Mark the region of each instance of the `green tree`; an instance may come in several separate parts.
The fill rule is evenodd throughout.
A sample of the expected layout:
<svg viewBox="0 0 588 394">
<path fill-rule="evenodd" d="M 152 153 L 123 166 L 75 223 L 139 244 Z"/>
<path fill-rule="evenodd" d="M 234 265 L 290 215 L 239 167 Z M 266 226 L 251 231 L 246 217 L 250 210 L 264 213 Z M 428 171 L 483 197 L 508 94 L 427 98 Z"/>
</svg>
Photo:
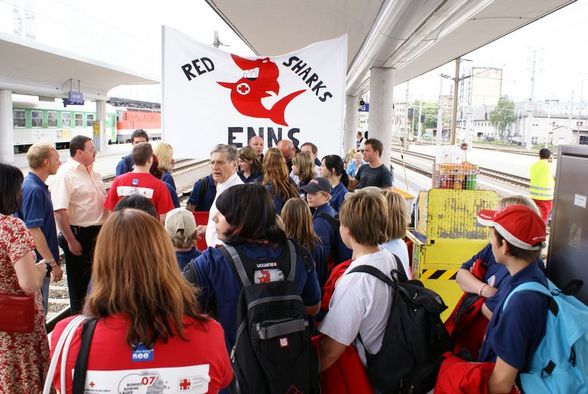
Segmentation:
<svg viewBox="0 0 588 394">
<path fill-rule="evenodd" d="M 437 118 L 438 104 L 435 102 L 427 102 L 423 101 L 422 106 L 422 115 L 424 116 L 424 120 L 422 126 L 423 133 L 427 129 L 435 129 L 437 125 Z M 420 120 L 420 101 L 416 99 L 412 106 L 414 110 L 414 115 L 412 121 L 412 129 L 414 134 L 416 134 L 418 127 L 418 123 Z"/>
<path fill-rule="evenodd" d="M 507 136 L 507 131 L 509 131 L 511 126 L 516 119 L 515 110 L 514 112 L 515 105 L 513 101 L 508 98 L 508 96 L 501 96 L 496 107 L 489 115 L 489 119 L 491 124 L 495 127 L 498 132 L 500 140 L 504 140 Z"/>
</svg>

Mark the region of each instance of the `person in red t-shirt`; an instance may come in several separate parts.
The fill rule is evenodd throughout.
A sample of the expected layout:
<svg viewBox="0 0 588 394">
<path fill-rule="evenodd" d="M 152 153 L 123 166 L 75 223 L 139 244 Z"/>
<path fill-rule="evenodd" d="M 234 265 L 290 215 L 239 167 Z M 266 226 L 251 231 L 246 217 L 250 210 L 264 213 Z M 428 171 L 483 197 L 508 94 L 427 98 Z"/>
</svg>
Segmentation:
<svg viewBox="0 0 588 394">
<path fill-rule="evenodd" d="M 220 324 L 201 313 L 194 290 L 183 278 L 178 268 L 172 244 L 164 228 L 150 214 L 134 209 L 125 209 L 112 213 L 100 231 L 96 245 L 93 264 L 92 286 L 84 307 L 84 315 L 98 319 L 89 349 L 84 388 L 90 392 L 130 392 L 141 388 L 141 392 L 203 392 L 216 393 L 230 384 L 233 374 Z M 66 385 L 64 394 L 71 394 L 73 370 L 80 347 L 82 327 L 79 326 L 73 337 L 66 362 Z M 51 336 L 52 352 L 67 325 L 74 317 L 59 322 Z M 60 389 L 60 366 L 58 363 L 53 381 L 55 388 Z"/>
<path fill-rule="evenodd" d="M 132 157 L 135 164 L 133 171 L 116 177 L 111 186 L 104 204 L 105 209 L 112 211 L 118 202 L 118 201 L 127 196 L 134 194 L 139 194 L 149 198 L 155 207 L 161 221 L 164 222 L 166 213 L 175 208 L 169 192 L 165 184 L 150 174 L 149 170 L 153 162 L 154 157 L 152 147 L 149 143 L 140 143 L 133 146 Z"/>
</svg>

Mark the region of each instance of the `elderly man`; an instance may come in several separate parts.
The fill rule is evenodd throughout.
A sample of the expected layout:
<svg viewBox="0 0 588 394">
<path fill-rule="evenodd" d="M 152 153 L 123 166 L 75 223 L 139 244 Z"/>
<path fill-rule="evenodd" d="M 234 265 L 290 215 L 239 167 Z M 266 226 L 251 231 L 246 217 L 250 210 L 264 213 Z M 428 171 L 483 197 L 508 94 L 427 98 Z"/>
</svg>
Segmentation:
<svg viewBox="0 0 588 394">
<path fill-rule="evenodd" d="M 296 149 L 293 144 L 292 141 L 288 140 L 280 140 L 277 145 L 277 147 L 285 158 L 287 166 L 288 166 L 288 173 L 289 175 L 292 171 L 292 160 L 296 153 Z"/>
<path fill-rule="evenodd" d="M 55 175 L 61 165 L 59 154 L 52 144 L 44 143 L 39 143 L 31 146 L 27 153 L 27 160 L 31 171 L 25 176 L 22 186 L 22 202 L 17 214 L 23 220 L 36 244 L 37 261 L 43 260 L 51 265 L 51 279 L 58 282 L 62 277 L 62 270 L 59 264 L 59 255 L 56 226 L 51 198 L 48 187 L 45 182 L 50 175 Z M 44 308 L 47 313 L 50 277 L 46 277 L 41 290 Z"/>
<path fill-rule="evenodd" d="M 260 161 L 261 162 L 263 161 L 263 157 L 264 141 L 262 137 L 258 136 L 252 136 L 249 141 L 249 146 L 254 149 L 254 150 Z"/>
<path fill-rule="evenodd" d="M 243 184 L 243 182 L 237 173 L 237 166 L 238 152 L 236 147 L 232 145 L 218 144 L 211 152 L 211 159 L 210 164 L 212 171 L 212 177 L 216 184 L 216 195 L 209 213 L 209 218 L 206 229 L 206 241 L 208 246 L 214 246 L 220 242 L 217 237 L 215 226 L 213 219 L 217 212 L 216 201 L 223 192 L 234 185 Z"/>
<path fill-rule="evenodd" d="M 92 139 L 81 135 L 72 138 L 70 142 L 70 159 L 61 166 L 54 177 L 49 178 L 49 184 L 55 217 L 62 236 L 61 245 L 65 253 L 66 271 L 72 314 L 80 313 L 90 280 L 92 267 L 92 258 L 95 241 L 99 231 L 106 217 L 106 212 L 103 207 L 106 196 L 106 192 L 101 176 L 93 170 L 96 153 Z"/>
</svg>

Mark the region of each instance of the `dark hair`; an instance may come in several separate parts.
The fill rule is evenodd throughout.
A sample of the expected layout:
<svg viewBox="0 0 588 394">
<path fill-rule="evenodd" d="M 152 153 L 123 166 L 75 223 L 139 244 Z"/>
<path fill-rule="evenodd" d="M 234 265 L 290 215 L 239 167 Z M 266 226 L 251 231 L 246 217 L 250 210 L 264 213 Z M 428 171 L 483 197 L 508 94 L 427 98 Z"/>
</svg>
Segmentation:
<svg viewBox="0 0 588 394">
<path fill-rule="evenodd" d="M 131 140 L 131 144 L 133 142 L 135 138 L 145 138 L 147 143 L 150 140 L 146 131 L 142 129 L 137 129 L 132 132 L 130 140 Z"/>
<path fill-rule="evenodd" d="M 346 187 L 348 187 L 349 179 L 347 174 L 344 169 L 343 165 L 343 161 L 341 157 L 337 155 L 328 155 L 323 157 L 323 161 L 326 168 L 330 171 L 334 171 L 335 175 L 340 176 L 340 182 Z"/>
<path fill-rule="evenodd" d="M 270 195 L 267 190 L 263 186 L 256 184 L 244 184 L 231 187 L 222 193 L 217 199 L 216 204 L 218 210 L 223 215 L 230 226 L 230 230 L 224 234 L 225 238 L 224 241 L 230 244 L 265 241 L 276 244 L 286 241 L 286 234 L 278 225 L 274 205 Z"/>
<path fill-rule="evenodd" d="M 77 151 L 79 150 L 83 151 L 85 147 L 85 143 L 92 140 L 92 139 L 86 136 L 80 135 L 76 135 L 78 136 L 75 136 L 71 139 L 69 144 L 70 156 L 74 157 Z"/>
<path fill-rule="evenodd" d="M 312 153 L 316 156 L 318 152 L 318 147 L 314 144 L 310 142 L 306 142 L 302 144 L 301 147 L 308 146 L 312 147 L 311 148 Z"/>
<path fill-rule="evenodd" d="M 517 247 L 508 242 L 506 239 L 493 228 L 494 233 L 497 241 L 499 245 L 502 245 L 502 241 L 506 242 L 509 250 L 509 254 L 514 257 L 531 263 L 535 261 L 539 258 L 541 253 L 541 249 L 533 250 L 528 250 Z M 538 246 L 543 243 L 539 243 L 533 246 Z"/>
<path fill-rule="evenodd" d="M 12 165 L 0 163 L 0 190 L 2 191 L 0 199 L 0 213 L 6 215 L 10 215 L 16 211 L 20 205 L 21 191 L 21 187 L 23 180 L 23 175 L 20 169 Z"/>
<path fill-rule="evenodd" d="M 142 166 L 146 164 L 150 157 L 154 156 L 153 151 L 151 144 L 147 143 L 140 143 L 133 146 L 131 155 L 135 165 Z"/>
<path fill-rule="evenodd" d="M 132 194 L 125 197 L 118 201 L 118 202 L 114 208 L 114 211 L 118 211 L 122 210 L 126 208 L 133 208 L 141 210 L 158 219 L 160 218 L 151 200 L 143 195 L 137 194 Z"/>
<path fill-rule="evenodd" d="M 370 145 L 374 151 L 380 152 L 379 153 L 380 158 L 383 152 L 383 145 L 381 141 L 377 139 L 373 138 L 370 138 L 365 141 L 364 146 L 366 145 Z"/>
<path fill-rule="evenodd" d="M 541 150 L 540 148 L 539 155 L 540 159 L 548 159 L 552 156 L 552 152 L 547 148 L 542 148 Z"/>
</svg>

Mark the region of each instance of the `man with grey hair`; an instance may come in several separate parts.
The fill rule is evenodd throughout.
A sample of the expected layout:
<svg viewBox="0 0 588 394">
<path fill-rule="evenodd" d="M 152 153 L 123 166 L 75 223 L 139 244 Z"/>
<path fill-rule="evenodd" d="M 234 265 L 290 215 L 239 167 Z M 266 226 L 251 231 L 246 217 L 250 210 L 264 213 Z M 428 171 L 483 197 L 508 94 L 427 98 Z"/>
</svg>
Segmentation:
<svg viewBox="0 0 588 394">
<path fill-rule="evenodd" d="M 38 143 L 31 146 L 27 153 L 27 159 L 30 171 L 25 177 L 21 187 L 22 191 L 21 204 L 17 213 L 18 217 L 23 220 L 35 242 L 36 247 L 37 261 L 43 260 L 52 267 L 50 276 L 55 282 L 62 279 L 62 270 L 59 264 L 59 255 L 56 225 L 51 198 L 48 187 L 45 182 L 50 175 L 55 175 L 61 164 L 59 154 L 53 145 L 48 143 Z M 45 313 L 48 307 L 49 281 L 49 276 L 45 278 L 41 291 Z"/>
<path fill-rule="evenodd" d="M 292 160 L 296 153 L 296 149 L 292 141 L 284 139 L 279 141 L 278 142 L 277 147 L 285 158 L 288 169 L 289 175 L 292 171 Z"/>
<path fill-rule="evenodd" d="M 206 229 L 206 241 L 208 246 L 214 246 L 220 242 L 217 237 L 215 226 L 213 219 L 218 212 L 216 205 L 216 201 L 219 195 L 229 188 L 235 185 L 243 184 L 243 182 L 237 173 L 237 168 L 238 150 L 234 145 L 218 144 L 211 152 L 211 159 L 210 164 L 212 172 L 212 177 L 215 183 L 217 183 L 216 190 L 216 195 L 209 213 L 209 218 Z"/>
</svg>

